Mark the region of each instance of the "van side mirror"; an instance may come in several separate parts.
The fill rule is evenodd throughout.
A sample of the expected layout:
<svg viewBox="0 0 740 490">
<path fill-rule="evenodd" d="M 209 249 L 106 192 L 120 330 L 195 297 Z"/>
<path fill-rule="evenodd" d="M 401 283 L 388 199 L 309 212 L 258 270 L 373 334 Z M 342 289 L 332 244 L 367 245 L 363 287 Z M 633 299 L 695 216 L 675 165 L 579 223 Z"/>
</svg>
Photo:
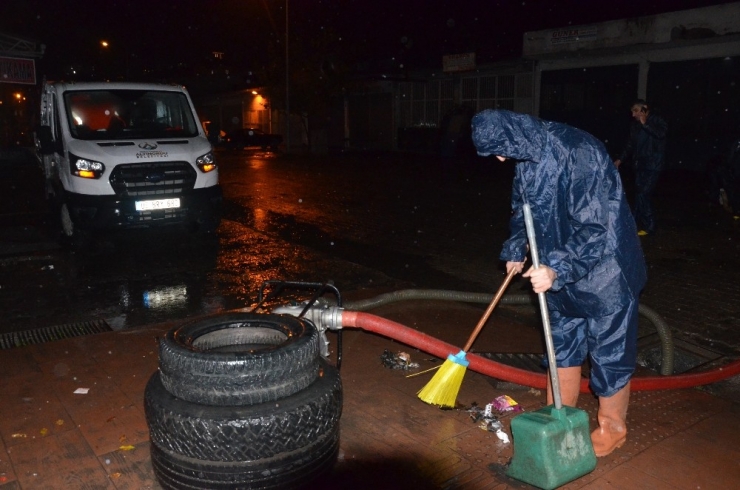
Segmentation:
<svg viewBox="0 0 740 490">
<path fill-rule="evenodd" d="M 46 125 L 42 125 L 37 127 L 37 137 L 39 145 L 39 153 L 46 155 L 54 153 L 55 147 L 51 127 Z"/>
</svg>

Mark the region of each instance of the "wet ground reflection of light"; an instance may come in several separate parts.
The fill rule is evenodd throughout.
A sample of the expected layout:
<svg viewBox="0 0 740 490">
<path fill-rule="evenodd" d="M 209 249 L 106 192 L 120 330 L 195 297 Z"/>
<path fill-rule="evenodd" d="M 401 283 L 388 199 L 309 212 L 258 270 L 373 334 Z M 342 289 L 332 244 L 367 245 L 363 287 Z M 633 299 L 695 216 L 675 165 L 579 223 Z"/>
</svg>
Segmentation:
<svg viewBox="0 0 740 490">
<path fill-rule="evenodd" d="M 264 167 L 266 163 L 264 159 L 262 159 L 252 158 L 248 160 L 249 166 L 252 169 L 261 169 Z"/>
<path fill-rule="evenodd" d="M 178 307 L 187 304 L 188 299 L 187 292 L 187 287 L 183 285 L 176 286 L 157 288 L 143 292 L 143 303 L 146 308 L 153 309 Z"/>
<path fill-rule="evenodd" d="M 261 231 L 265 231 L 267 226 L 267 217 L 268 215 L 266 210 L 261 208 L 255 208 L 253 211 L 253 215 L 254 221 L 253 225 L 255 229 Z"/>
</svg>

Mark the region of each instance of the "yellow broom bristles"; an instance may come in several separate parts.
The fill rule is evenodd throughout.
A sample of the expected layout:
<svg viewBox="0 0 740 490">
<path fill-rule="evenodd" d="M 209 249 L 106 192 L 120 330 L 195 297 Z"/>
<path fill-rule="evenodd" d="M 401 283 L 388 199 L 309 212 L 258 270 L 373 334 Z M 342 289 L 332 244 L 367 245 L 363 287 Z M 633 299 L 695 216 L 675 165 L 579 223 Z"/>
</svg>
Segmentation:
<svg viewBox="0 0 740 490">
<path fill-rule="evenodd" d="M 418 393 L 418 397 L 423 401 L 429 404 L 445 407 L 453 408 L 456 403 L 456 399 L 464 377 L 466 369 L 469 363 L 465 358 L 465 352 L 461 351 L 456 355 L 450 355 L 430 381 Z"/>
</svg>

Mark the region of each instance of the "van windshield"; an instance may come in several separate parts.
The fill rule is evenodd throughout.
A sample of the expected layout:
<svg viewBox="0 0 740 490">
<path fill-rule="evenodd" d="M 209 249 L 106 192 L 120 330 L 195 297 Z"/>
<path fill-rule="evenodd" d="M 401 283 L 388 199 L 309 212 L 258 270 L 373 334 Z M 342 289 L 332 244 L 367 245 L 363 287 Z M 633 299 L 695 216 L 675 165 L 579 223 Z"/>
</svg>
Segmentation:
<svg viewBox="0 0 740 490">
<path fill-rule="evenodd" d="M 81 90 L 65 92 L 64 98 L 70 131 L 74 138 L 85 140 L 124 140 L 138 138 L 148 138 L 193 137 L 198 134 L 197 125 L 185 94 L 179 92 L 147 90 Z"/>
</svg>

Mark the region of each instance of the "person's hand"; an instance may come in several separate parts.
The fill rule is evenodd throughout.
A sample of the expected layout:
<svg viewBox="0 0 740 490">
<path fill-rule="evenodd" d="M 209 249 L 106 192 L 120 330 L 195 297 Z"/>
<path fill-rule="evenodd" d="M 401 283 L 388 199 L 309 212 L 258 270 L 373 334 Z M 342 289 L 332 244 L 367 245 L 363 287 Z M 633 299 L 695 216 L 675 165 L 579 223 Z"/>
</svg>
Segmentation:
<svg viewBox="0 0 740 490">
<path fill-rule="evenodd" d="M 512 269 L 515 269 L 517 273 L 522 273 L 525 261 L 520 262 L 516 262 L 508 261 L 506 264 L 506 270 L 507 274 L 511 272 Z"/>
<path fill-rule="evenodd" d="M 521 276 L 529 278 L 532 284 L 534 292 L 538 294 L 549 290 L 557 277 L 557 273 L 551 268 L 547 266 L 542 265 L 538 268 L 531 267 Z"/>
<path fill-rule="evenodd" d="M 643 125 L 646 123 L 647 117 L 648 116 L 647 112 L 640 112 L 638 115 L 638 119 L 641 124 Z"/>
<path fill-rule="evenodd" d="M 614 160 L 614 162 L 613 162 L 616 167 L 619 168 L 622 162 L 621 159 L 616 159 L 618 160 Z"/>
</svg>

